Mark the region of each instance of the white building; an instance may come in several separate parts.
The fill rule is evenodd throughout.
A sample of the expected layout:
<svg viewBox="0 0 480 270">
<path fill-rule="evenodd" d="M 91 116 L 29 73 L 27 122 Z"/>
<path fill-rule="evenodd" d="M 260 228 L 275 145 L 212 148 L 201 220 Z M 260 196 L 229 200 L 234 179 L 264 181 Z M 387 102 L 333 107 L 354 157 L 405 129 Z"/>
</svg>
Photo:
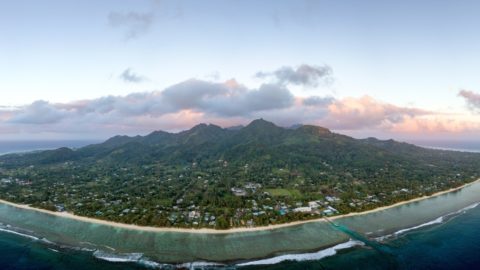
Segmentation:
<svg viewBox="0 0 480 270">
<path fill-rule="evenodd" d="M 298 207 L 292 210 L 295 212 L 310 213 L 312 210 L 312 208 L 310 207 Z"/>
<path fill-rule="evenodd" d="M 311 208 L 318 208 L 320 205 L 315 201 L 310 201 L 309 203 L 308 201 L 308 206 Z"/>
</svg>

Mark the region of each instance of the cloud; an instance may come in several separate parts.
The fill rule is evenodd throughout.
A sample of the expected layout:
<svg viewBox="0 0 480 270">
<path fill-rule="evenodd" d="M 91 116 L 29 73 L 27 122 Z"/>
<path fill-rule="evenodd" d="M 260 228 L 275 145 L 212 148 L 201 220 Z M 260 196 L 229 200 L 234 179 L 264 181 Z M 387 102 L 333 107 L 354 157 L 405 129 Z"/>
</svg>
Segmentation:
<svg viewBox="0 0 480 270">
<path fill-rule="evenodd" d="M 155 17 L 153 12 L 142 13 L 140 12 L 129 12 L 127 13 L 111 12 L 108 16 L 109 25 L 115 28 L 119 28 L 125 30 L 125 39 L 128 40 L 137 38 L 148 31 L 150 29 Z"/>
<path fill-rule="evenodd" d="M 233 79 L 222 82 L 191 79 L 170 86 L 161 91 L 139 92 L 123 96 L 106 96 L 94 99 L 82 100 L 63 103 L 53 103 L 46 101 L 37 101 L 21 107 L 0 107 L 0 138 L 22 135 L 29 138 L 43 134 L 49 138 L 55 134 L 62 138 L 75 138 L 89 136 L 106 137 L 118 134 L 144 134 L 158 129 L 174 131 L 188 128 L 200 122 L 216 123 L 225 126 L 245 124 L 256 118 L 264 118 L 284 126 L 300 123 L 324 126 L 342 133 L 353 134 L 360 131 L 369 136 L 376 134 L 424 134 L 445 133 L 480 132 L 480 119 L 471 115 L 442 114 L 417 108 L 399 106 L 381 101 L 369 96 L 357 97 L 346 97 L 341 99 L 325 96 L 311 96 L 301 97 L 293 95 L 286 85 L 275 83 L 266 83 L 254 88 L 250 88 Z M 479 95 L 466 92 L 462 94 L 473 100 Z"/>
<path fill-rule="evenodd" d="M 129 40 L 138 38 L 147 33 L 157 24 L 168 21 L 181 19 L 183 16 L 183 5 L 181 1 L 150 0 L 146 4 L 145 8 L 143 12 L 136 11 L 120 12 L 113 11 L 108 14 L 107 19 L 108 23 L 112 28 L 116 28 L 123 31 L 125 40 Z"/>
<path fill-rule="evenodd" d="M 137 83 L 138 83 L 142 82 L 146 80 L 146 78 L 137 74 L 133 73 L 133 71 L 129 68 L 128 68 L 122 72 L 120 76 L 120 78 L 126 82 Z"/>
<path fill-rule="evenodd" d="M 406 117 L 403 121 L 392 126 L 391 129 L 392 132 L 410 133 L 424 134 L 431 133 L 451 133 L 449 134 L 457 133 L 478 132 L 480 129 L 480 122 L 475 122 L 460 118 L 456 118 L 452 116 L 446 116 L 431 115 L 423 117 Z"/>
<path fill-rule="evenodd" d="M 323 106 L 331 104 L 334 99 L 331 97 L 309 96 L 311 97 L 304 98 L 302 101 L 303 105 L 308 106 Z"/>
<path fill-rule="evenodd" d="M 468 106 L 471 110 L 480 111 L 480 94 L 475 93 L 471 91 L 463 90 L 462 90 L 457 94 L 460 96 L 464 98 L 467 103 Z"/>
<path fill-rule="evenodd" d="M 416 108 L 401 107 L 378 101 L 369 96 L 364 96 L 360 98 L 354 98 L 350 97 L 334 101 L 329 107 L 329 112 L 326 123 L 331 127 L 336 129 L 349 130 L 362 129 L 380 127 L 387 129 L 394 125 L 394 124 L 403 122 L 406 118 L 410 118 L 425 115 L 432 114 L 432 112 L 427 111 Z"/>
<path fill-rule="evenodd" d="M 67 103 L 51 103 L 44 101 L 37 101 L 29 105 L 12 110 L 0 110 L 0 116 L 10 123 L 36 125 L 56 124 L 64 120 L 70 122 L 99 123 L 103 124 L 121 122 L 126 119 L 138 117 L 155 117 L 189 111 L 217 117 L 249 117 L 255 113 L 270 110 L 287 108 L 293 105 L 294 97 L 288 89 L 280 85 L 263 84 L 257 89 L 250 89 L 240 84 L 234 80 L 230 80 L 220 83 L 192 79 L 171 86 L 162 91 L 158 91 L 134 93 L 124 96 L 107 96 L 90 100 L 84 100 Z"/>
<path fill-rule="evenodd" d="M 289 90 L 279 85 L 265 84 L 261 85 L 258 89 L 249 89 L 234 80 L 229 80 L 223 83 L 215 83 L 198 80 L 188 80 L 165 89 L 162 94 L 165 102 L 169 106 L 177 109 L 192 109 L 222 116 L 247 116 L 254 112 L 276 109 L 286 108 L 293 105 L 294 97 Z"/>
<path fill-rule="evenodd" d="M 51 104 L 45 101 L 37 101 L 25 107 L 17 114 L 7 121 L 11 123 L 30 124 L 40 124 L 55 123 L 59 121 L 66 116 L 62 111 L 58 110 Z"/>
<path fill-rule="evenodd" d="M 314 87 L 318 86 L 322 81 L 329 84 L 332 80 L 331 76 L 332 72 L 332 68 L 326 65 L 322 66 L 313 66 L 304 64 L 294 68 L 289 66 L 285 66 L 278 69 L 272 72 L 258 72 L 255 76 L 258 78 L 274 78 L 278 83 L 283 84 L 289 84 L 305 86 Z"/>
</svg>

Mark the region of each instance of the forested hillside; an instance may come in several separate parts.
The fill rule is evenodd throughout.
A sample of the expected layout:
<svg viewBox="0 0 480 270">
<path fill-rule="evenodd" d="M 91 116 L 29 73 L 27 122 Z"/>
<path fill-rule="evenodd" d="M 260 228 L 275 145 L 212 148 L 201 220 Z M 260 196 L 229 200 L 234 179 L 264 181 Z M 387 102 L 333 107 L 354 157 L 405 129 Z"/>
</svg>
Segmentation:
<svg viewBox="0 0 480 270">
<path fill-rule="evenodd" d="M 70 148 L 0 156 L 0 195 L 2 199 L 57 211 L 68 211 L 80 215 L 121 222 L 157 226 L 226 228 L 230 227 L 266 225 L 373 208 L 455 187 L 480 177 L 480 154 L 426 149 L 412 145 L 391 140 L 383 141 L 372 138 L 360 140 L 334 133 L 323 127 L 301 125 L 291 128 L 283 128 L 261 119 L 242 127 L 226 129 L 213 125 L 200 124 L 189 130 L 178 133 L 156 131 L 146 136 L 116 136 L 102 143 L 74 150 Z"/>
</svg>

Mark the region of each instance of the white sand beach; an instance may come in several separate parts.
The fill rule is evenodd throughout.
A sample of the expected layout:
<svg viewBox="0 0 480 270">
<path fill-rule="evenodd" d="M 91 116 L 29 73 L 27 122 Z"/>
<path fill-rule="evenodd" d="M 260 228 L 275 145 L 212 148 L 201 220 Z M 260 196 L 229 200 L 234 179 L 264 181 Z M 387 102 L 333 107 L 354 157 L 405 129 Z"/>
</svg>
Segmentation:
<svg viewBox="0 0 480 270">
<path fill-rule="evenodd" d="M 254 227 L 249 228 L 245 227 L 234 228 L 225 230 L 219 230 L 207 228 L 195 229 L 184 228 L 162 227 L 141 226 L 132 224 L 127 224 L 102 220 L 93 218 L 80 216 L 65 212 L 56 212 L 32 207 L 28 205 L 18 204 L 3 200 L 0 200 L 0 203 L 6 204 L 14 207 L 36 211 L 64 218 L 74 219 L 80 221 L 111 226 L 127 229 L 136 230 L 155 232 L 168 232 L 189 233 L 212 234 L 223 234 L 249 232 L 271 230 L 315 222 L 326 222 L 325 217 L 308 220 L 296 221 L 288 223 L 264 226 Z M 329 220 L 335 220 L 341 218 L 367 214 L 380 211 L 410 203 L 423 200 L 451 192 L 456 191 L 480 181 L 478 178 L 477 180 L 452 189 L 438 192 L 428 196 L 424 196 L 386 206 L 376 208 L 371 210 L 360 212 L 354 212 L 346 214 L 329 217 Z"/>
</svg>

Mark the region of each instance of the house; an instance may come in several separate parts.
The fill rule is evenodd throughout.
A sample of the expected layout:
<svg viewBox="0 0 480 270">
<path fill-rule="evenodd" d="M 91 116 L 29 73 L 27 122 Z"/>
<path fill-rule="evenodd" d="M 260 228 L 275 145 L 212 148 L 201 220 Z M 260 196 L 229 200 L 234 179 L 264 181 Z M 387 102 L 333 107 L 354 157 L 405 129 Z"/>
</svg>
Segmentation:
<svg viewBox="0 0 480 270">
<path fill-rule="evenodd" d="M 318 202 L 314 201 L 310 201 L 309 203 L 308 201 L 308 206 L 311 208 L 318 208 L 319 206 Z"/>
<path fill-rule="evenodd" d="M 325 209 L 323 212 L 324 215 L 332 215 L 333 213 L 333 211 L 329 209 Z"/>
<path fill-rule="evenodd" d="M 255 183 L 248 183 L 245 185 L 245 189 L 250 189 L 254 191 L 257 189 L 261 188 L 262 186 L 261 184 Z"/>
<path fill-rule="evenodd" d="M 313 210 L 312 209 L 311 207 L 298 207 L 292 210 L 295 212 L 308 213 L 309 213 Z"/>
<path fill-rule="evenodd" d="M 332 203 L 335 202 L 340 201 L 340 199 L 334 196 L 326 196 L 325 198 L 328 202 Z"/>
<path fill-rule="evenodd" d="M 12 180 L 8 178 L 2 178 L 0 182 L 4 184 L 8 184 L 12 182 Z"/>
<path fill-rule="evenodd" d="M 245 189 L 233 187 L 232 189 L 231 187 L 231 190 L 235 196 L 246 196 L 246 192 Z"/>
<path fill-rule="evenodd" d="M 330 206 L 327 206 L 327 207 L 323 212 L 324 215 L 330 215 L 335 214 L 340 212 L 336 209 Z"/>
<path fill-rule="evenodd" d="M 273 207 L 267 205 L 263 205 L 262 208 L 265 210 L 273 210 Z"/>
</svg>

